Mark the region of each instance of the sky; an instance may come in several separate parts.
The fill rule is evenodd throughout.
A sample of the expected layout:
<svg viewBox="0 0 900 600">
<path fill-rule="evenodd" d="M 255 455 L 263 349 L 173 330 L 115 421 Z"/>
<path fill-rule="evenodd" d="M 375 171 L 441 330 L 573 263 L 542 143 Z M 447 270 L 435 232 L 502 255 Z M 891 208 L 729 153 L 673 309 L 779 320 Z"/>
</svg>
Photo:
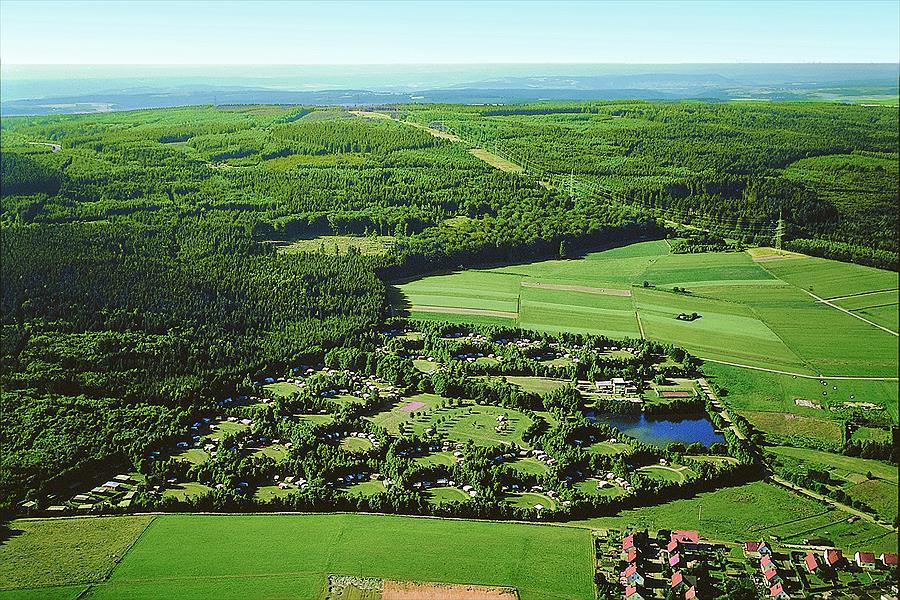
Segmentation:
<svg viewBox="0 0 900 600">
<path fill-rule="evenodd" d="M 752 1 L 540 2 L 450 2 L 434 1 L 376 2 L 312 2 L 80 1 L 0 0 L 0 61 L 4 64 L 111 64 L 178 65 L 572 63 L 897 62 L 900 58 L 900 1 Z"/>
</svg>

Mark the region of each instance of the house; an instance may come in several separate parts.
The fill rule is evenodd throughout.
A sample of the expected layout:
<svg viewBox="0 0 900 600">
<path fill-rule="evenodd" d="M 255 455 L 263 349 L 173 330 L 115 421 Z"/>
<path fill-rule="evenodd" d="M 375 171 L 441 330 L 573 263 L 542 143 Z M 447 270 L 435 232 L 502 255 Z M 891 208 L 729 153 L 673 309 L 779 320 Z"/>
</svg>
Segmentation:
<svg viewBox="0 0 900 600">
<path fill-rule="evenodd" d="M 855 553 L 854 560 L 859 567 L 865 569 L 875 569 L 877 565 L 875 554 L 871 552 L 858 552 Z"/>
<path fill-rule="evenodd" d="M 883 566 L 888 567 L 896 567 L 898 564 L 898 555 L 894 553 L 884 553 L 880 555 L 879 559 Z"/>
<path fill-rule="evenodd" d="M 832 548 L 825 551 L 823 555 L 824 556 L 825 564 L 830 567 L 834 567 L 843 561 L 843 556 L 841 550 Z"/>
<path fill-rule="evenodd" d="M 673 553 L 669 559 L 669 566 L 673 568 L 680 566 L 681 560 L 680 554 L 676 553 Z"/>
<path fill-rule="evenodd" d="M 679 592 L 684 588 L 688 587 L 683 575 L 681 571 L 675 571 L 672 576 L 671 581 L 671 590 L 674 592 Z"/>
<path fill-rule="evenodd" d="M 763 571 L 765 571 L 771 568 L 777 568 L 777 566 L 769 555 L 764 555 L 760 562 L 760 566 Z"/>
<path fill-rule="evenodd" d="M 630 564 L 621 575 L 629 585 L 640 586 L 644 585 L 644 577 L 638 570 L 636 565 Z"/>
<path fill-rule="evenodd" d="M 782 583 L 778 582 L 770 587 L 770 597 L 776 600 L 788 599 L 789 595 L 785 591 Z"/>
<path fill-rule="evenodd" d="M 628 535 L 623 538 L 622 544 L 622 548 L 623 552 L 627 552 L 634 547 L 634 535 Z"/>
<path fill-rule="evenodd" d="M 810 552 L 805 555 L 804 562 L 806 567 L 809 573 L 813 573 L 820 568 L 816 558 L 814 554 Z"/>
<path fill-rule="evenodd" d="M 700 600 L 695 586 L 691 586 L 685 593 L 684 600 Z"/>
<path fill-rule="evenodd" d="M 637 548 L 632 547 L 628 552 L 626 556 L 626 560 L 629 564 L 634 563 L 638 560 L 639 556 Z"/>
<path fill-rule="evenodd" d="M 624 596 L 626 600 L 646 600 L 641 594 L 636 586 L 628 586 L 626 588 Z"/>
<path fill-rule="evenodd" d="M 676 530 L 671 532 L 670 540 L 679 542 L 680 544 L 697 546 L 699 543 L 699 534 L 697 531 L 687 530 Z"/>
<path fill-rule="evenodd" d="M 676 540 L 670 540 L 667 545 L 666 550 L 671 554 L 677 553 L 679 548 L 679 542 Z"/>
<path fill-rule="evenodd" d="M 771 556 L 773 553 L 769 545 L 764 541 L 759 544 L 758 551 L 760 555 L 767 555 Z"/>
<path fill-rule="evenodd" d="M 764 544 L 764 542 L 750 541 L 746 541 L 743 546 L 743 551 L 746 556 L 756 558 L 760 556 L 759 548 Z"/>
<path fill-rule="evenodd" d="M 763 572 L 767 585 L 771 586 L 782 581 L 781 577 L 778 574 L 777 570 L 773 567 L 768 569 Z"/>
</svg>

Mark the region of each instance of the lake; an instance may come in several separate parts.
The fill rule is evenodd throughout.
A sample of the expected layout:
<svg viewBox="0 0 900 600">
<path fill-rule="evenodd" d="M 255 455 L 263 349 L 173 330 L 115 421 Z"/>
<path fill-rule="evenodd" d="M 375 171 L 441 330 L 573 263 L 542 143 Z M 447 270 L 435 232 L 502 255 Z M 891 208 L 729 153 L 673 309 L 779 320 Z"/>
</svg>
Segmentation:
<svg viewBox="0 0 900 600">
<path fill-rule="evenodd" d="M 649 417 L 643 414 L 637 415 L 597 415 L 590 410 L 586 416 L 593 421 L 602 423 L 615 427 L 624 433 L 642 442 L 659 446 L 665 446 L 673 442 L 680 442 L 686 445 L 696 442 L 708 446 L 716 442 L 725 442 L 723 436 L 716 432 L 710 420 L 705 417 L 688 418 L 677 420 Z"/>
</svg>

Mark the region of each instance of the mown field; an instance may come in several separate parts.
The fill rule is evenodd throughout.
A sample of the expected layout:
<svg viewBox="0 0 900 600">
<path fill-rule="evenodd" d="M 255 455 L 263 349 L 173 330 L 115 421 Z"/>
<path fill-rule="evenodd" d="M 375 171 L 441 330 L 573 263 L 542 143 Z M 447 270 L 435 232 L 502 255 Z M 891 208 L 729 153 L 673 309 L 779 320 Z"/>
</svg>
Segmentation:
<svg viewBox="0 0 900 600">
<path fill-rule="evenodd" d="M 285 598 L 319 599 L 330 573 L 411 581 L 470 583 L 515 587 L 523 600 L 593 598 L 591 541 L 588 530 L 566 527 L 350 514 L 315 515 L 173 515 L 157 516 L 107 580 L 94 586 L 86 598 L 224 598 L 228 599 Z M 7 587 L 40 584 L 71 585 L 74 576 L 53 567 L 56 557 L 34 551 L 45 546 L 50 531 L 35 530 L 18 538 L 17 554 L 35 557 L 36 563 L 22 565 L 22 571 Z M 92 557 L 92 566 L 81 581 L 101 581 L 110 568 L 104 558 Z M 79 555 L 78 539 L 69 536 L 57 541 L 62 557 Z M 95 519 L 72 519 L 90 543 Z M 29 592 L 6 592 L 4 599 L 26 597 Z M 141 529 L 124 537 L 130 545 Z M 109 518 L 115 524 L 123 519 Z"/>
<path fill-rule="evenodd" d="M 652 529 L 698 529 L 706 538 L 734 543 L 776 536 L 783 542 L 800 543 L 806 538 L 820 537 L 830 540 L 835 546 L 850 550 L 868 549 L 877 553 L 897 551 L 897 534 L 866 521 L 847 522 L 847 514 L 827 507 L 771 484 L 758 481 L 738 486 L 699 494 L 695 497 L 649 507 L 625 511 L 614 517 L 593 518 L 570 523 L 597 529 L 635 527 Z"/>
<path fill-rule="evenodd" d="M 456 319 L 518 326 L 538 330 L 602 334 L 620 338 L 644 336 L 682 346 L 703 358 L 810 375 L 869 377 L 896 377 L 898 372 L 897 336 L 818 301 L 813 295 L 827 299 L 886 328 L 896 327 L 898 274 L 848 263 L 794 255 L 781 257 L 772 252 L 671 254 L 665 241 L 651 241 L 591 254 L 579 259 L 543 261 L 492 269 L 474 270 L 427 277 L 399 285 L 395 291 L 399 306 L 418 318 Z M 677 320 L 678 313 L 695 313 L 701 316 L 693 321 Z"/>
</svg>

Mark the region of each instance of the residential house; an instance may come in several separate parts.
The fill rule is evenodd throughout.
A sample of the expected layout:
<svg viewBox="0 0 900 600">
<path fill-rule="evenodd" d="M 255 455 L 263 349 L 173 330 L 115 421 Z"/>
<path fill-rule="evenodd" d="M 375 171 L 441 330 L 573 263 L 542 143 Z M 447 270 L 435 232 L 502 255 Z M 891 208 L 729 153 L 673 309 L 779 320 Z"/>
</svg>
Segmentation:
<svg viewBox="0 0 900 600">
<path fill-rule="evenodd" d="M 827 550 L 823 553 L 825 564 L 830 567 L 834 568 L 842 562 L 844 557 L 843 556 L 841 550 L 832 548 Z"/>
<path fill-rule="evenodd" d="M 804 561 L 806 567 L 809 573 L 815 573 L 819 569 L 819 565 L 815 555 L 811 552 L 806 554 Z"/>
<path fill-rule="evenodd" d="M 855 553 L 854 560 L 859 567 L 865 569 L 875 569 L 877 566 L 877 562 L 874 553 L 870 552 L 858 552 Z"/>
<path fill-rule="evenodd" d="M 785 590 L 782 583 L 778 582 L 770 587 L 770 597 L 775 600 L 779 600 L 788 599 L 790 597 Z"/>
</svg>

